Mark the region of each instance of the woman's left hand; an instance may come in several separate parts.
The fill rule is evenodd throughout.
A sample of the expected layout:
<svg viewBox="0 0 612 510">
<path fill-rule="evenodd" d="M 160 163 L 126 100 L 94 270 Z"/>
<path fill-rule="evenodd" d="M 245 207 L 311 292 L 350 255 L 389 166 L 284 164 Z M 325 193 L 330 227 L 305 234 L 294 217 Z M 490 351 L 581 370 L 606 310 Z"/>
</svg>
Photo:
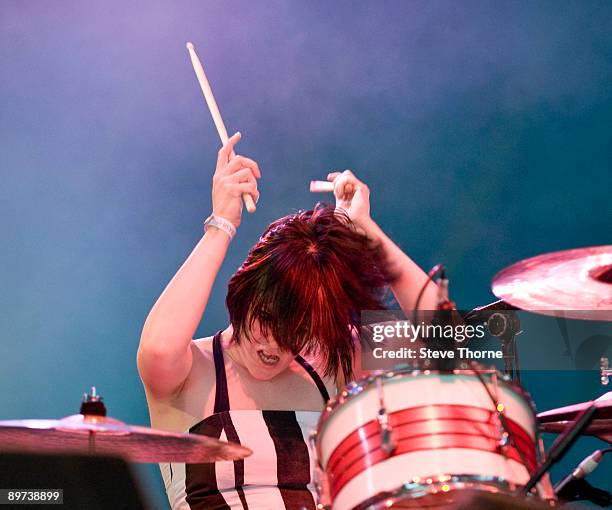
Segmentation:
<svg viewBox="0 0 612 510">
<path fill-rule="evenodd" d="M 336 201 L 336 208 L 344 210 L 352 222 L 359 228 L 366 231 L 371 220 L 370 213 L 369 188 L 362 182 L 349 170 L 341 172 L 333 172 L 327 175 L 327 180 L 334 183 L 334 194 Z"/>
</svg>

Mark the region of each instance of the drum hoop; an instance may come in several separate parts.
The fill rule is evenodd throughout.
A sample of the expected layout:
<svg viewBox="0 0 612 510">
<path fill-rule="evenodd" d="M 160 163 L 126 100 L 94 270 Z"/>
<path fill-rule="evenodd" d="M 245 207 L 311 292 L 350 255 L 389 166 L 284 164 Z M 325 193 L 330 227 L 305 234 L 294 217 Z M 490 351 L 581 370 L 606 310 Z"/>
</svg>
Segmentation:
<svg viewBox="0 0 612 510">
<path fill-rule="evenodd" d="M 406 369 L 402 369 L 387 371 L 376 371 L 360 379 L 351 382 L 346 385 L 337 397 L 331 398 L 328 402 L 321 416 L 320 424 L 328 415 L 333 413 L 335 409 L 350 401 L 362 393 L 367 388 L 376 383 L 377 379 L 389 380 L 406 377 L 415 377 L 421 375 L 463 375 L 468 376 L 474 373 L 473 368 L 464 368 L 456 369 L 451 372 L 443 372 L 438 370 Z M 512 390 L 524 399 L 530 405 L 535 417 L 536 411 L 535 404 L 529 393 L 523 388 L 512 381 L 495 368 L 482 368 L 480 374 L 497 374 L 497 379 L 498 383 Z"/>
<path fill-rule="evenodd" d="M 429 495 L 440 494 L 448 494 L 457 490 L 474 489 L 482 492 L 511 494 L 517 490 L 518 486 L 501 477 L 477 475 L 456 475 L 450 476 L 440 475 L 442 476 L 416 478 L 411 482 L 406 483 L 393 490 L 380 492 L 371 497 L 354 507 L 353 510 L 383 510 L 402 500 L 415 500 Z"/>
</svg>

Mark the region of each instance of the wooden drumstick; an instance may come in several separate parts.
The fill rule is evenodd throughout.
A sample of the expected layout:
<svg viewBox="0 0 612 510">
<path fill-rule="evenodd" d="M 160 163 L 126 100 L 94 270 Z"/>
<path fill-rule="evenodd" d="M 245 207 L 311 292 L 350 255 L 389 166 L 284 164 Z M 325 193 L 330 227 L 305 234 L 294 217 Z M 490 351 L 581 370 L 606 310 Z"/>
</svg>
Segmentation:
<svg viewBox="0 0 612 510">
<path fill-rule="evenodd" d="M 334 192 L 334 186 L 333 182 L 315 180 L 310 182 L 310 192 Z"/>
<path fill-rule="evenodd" d="M 315 180 L 310 182 L 310 192 L 334 192 L 334 182 Z M 349 183 L 350 184 L 345 185 L 343 192 L 343 195 L 346 199 L 347 195 L 351 195 L 355 192 L 353 185 Z"/>
<path fill-rule="evenodd" d="M 192 64 L 203 94 L 223 145 L 227 144 L 228 138 L 227 130 L 224 123 L 210 86 L 201 63 L 195 51 L 193 43 L 187 41 L 186 46 L 189 52 Z M 245 192 L 242 197 L 248 212 L 251 213 L 255 212 L 256 206 L 252 196 Z M 232 152 L 232 156 L 236 155 Z"/>
</svg>

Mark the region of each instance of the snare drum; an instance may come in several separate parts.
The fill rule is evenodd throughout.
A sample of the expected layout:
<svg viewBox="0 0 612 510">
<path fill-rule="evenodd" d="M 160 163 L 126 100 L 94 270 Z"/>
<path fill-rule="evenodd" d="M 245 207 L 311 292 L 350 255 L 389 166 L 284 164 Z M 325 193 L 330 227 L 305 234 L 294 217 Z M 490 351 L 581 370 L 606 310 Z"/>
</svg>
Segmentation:
<svg viewBox="0 0 612 510">
<path fill-rule="evenodd" d="M 480 371 L 481 379 L 472 370 L 456 370 L 452 374 L 429 371 L 400 371 L 377 374 L 348 385 L 338 398 L 332 401 L 321 416 L 314 441 L 332 510 L 444 507 L 452 500 L 453 492 L 459 489 L 494 492 L 511 492 L 519 485 L 526 483 L 538 464 L 537 448 L 538 435 L 533 404 L 526 393 L 505 379 L 495 369 Z M 508 435 L 499 418 L 500 412 L 504 414 Z"/>
</svg>

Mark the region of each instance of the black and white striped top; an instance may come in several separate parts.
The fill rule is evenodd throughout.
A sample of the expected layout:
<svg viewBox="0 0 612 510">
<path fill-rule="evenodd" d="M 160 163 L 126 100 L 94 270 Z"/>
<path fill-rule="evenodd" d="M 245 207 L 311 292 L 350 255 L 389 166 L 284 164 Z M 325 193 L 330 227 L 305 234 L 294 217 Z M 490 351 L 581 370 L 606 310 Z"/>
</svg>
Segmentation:
<svg viewBox="0 0 612 510">
<path fill-rule="evenodd" d="M 320 413 L 311 411 L 247 410 L 230 410 L 227 382 L 219 331 L 213 339 L 213 353 L 216 375 L 216 388 L 214 413 L 189 429 L 190 433 L 200 434 L 244 444 L 254 451 L 247 459 L 204 464 L 160 464 L 170 504 L 173 510 L 305 510 L 314 510 L 316 505 L 313 479 L 314 467 L 314 452 L 311 447 L 309 437 L 316 428 Z M 318 387 L 325 403 L 330 397 L 319 375 L 302 357 L 297 355 L 296 360 L 310 375 Z"/>
</svg>

